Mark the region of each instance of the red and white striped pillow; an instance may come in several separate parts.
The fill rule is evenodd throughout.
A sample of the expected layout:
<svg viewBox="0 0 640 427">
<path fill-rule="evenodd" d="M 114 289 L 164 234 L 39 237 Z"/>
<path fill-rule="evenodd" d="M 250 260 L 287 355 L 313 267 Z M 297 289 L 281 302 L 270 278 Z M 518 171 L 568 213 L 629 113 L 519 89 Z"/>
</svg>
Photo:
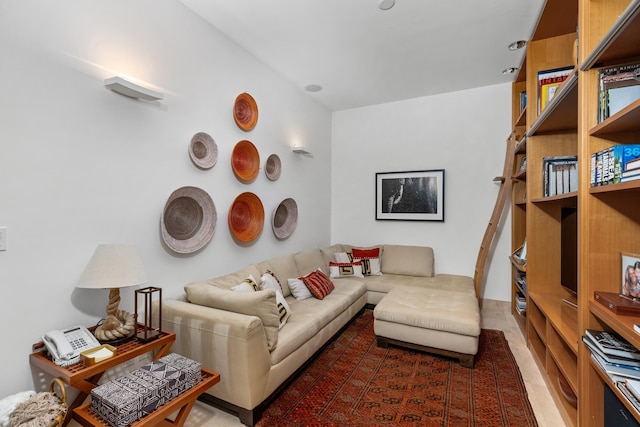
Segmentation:
<svg viewBox="0 0 640 427">
<path fill-rule="evenodd" d="M 299 278 L 305 285 L 313 296 L 318 299 L 321 300 L 332 292 L 335 288 L 333 283 L 327 275 L 323 273 L 319 267 L 318 269 L 306 275 Z"/>
</svg>

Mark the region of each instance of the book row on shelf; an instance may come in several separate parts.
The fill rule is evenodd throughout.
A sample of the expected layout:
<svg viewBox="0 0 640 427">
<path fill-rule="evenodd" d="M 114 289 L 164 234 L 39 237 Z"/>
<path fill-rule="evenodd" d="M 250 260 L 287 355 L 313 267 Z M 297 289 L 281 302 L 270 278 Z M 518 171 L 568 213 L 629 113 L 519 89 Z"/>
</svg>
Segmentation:
<svg viewBox="0 0 640 427">
<path fill-rule="evenodd" d="M 521 292 L 519 290 L 516 294 L 516 299 L 515 308 L 518 313 L 522 315 L 525 315 L 527 306 L 526 299 L 525 295 Z"/>
<path fill-rule="evenodd" d="M 620 183 L 640 179 L 640 144 L 627 144 L 623 145 L 617 145 L 604 149 L 592 154 L 591 161 L 590 181 L 592 187 Z"/>
<path fill-rule="evenodd" d="M 599 70 L 599 100 L 598 123 L 614 115 L 628 105 L 632 103 L 640 97 L 640 62 L 635 62 L 609 67 L 604 67 Z"/>
<path fill-rule="evenodd" d="M 578 172 L 577 165 L 578 161 L 577 156 L 552 156 L 543 158 L 543 195 L 546 197 L 575 192 L 578 190 Z"/>
</svg>

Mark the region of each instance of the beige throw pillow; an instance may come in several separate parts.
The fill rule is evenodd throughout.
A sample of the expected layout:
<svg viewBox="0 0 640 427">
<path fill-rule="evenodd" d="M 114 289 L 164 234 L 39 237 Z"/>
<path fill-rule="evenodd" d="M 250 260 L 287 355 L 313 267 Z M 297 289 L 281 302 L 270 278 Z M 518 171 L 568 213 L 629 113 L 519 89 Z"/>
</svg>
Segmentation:
<svg viewBox="0 0 640 427">
<path fill-rule="evenodd" d="M 255 316 L 259 317 L 262 321 L 266 336 L 269 351 L 273 351 L 276 347 L 278 338 L 278 333 L 280 326 L 280 317 L 276 301 L 276 292 L 272 289 L 263 290 L 254 292 L 235 292 L 228 289 L 222 289 L 211 285 L 198 283 L 185 286 L 185 291 L 190 302 L 196 304 L 243 314 Z"/>
</svg>

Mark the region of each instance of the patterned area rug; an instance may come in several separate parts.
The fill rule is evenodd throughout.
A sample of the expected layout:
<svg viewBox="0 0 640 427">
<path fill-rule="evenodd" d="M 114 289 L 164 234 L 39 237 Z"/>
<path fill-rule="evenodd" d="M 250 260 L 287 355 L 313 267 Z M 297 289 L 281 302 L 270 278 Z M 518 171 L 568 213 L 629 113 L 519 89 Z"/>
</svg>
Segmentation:
<svg viewBox="0 0 640 427">
<path fill-rule="evenodd" d="M 373 327 L 373 311 L 367 310 L 321 353 L 267 409 L 257 427 L 344 426 L 437 426 L 441 427 L 466 426 L 537 426 L 521 375 L 503 332 L 495 330 L 482 330 L 474 369 L 462 368 L 456 360 L 390 346 L 386 349 L 377 348 Z"/>
</svg>

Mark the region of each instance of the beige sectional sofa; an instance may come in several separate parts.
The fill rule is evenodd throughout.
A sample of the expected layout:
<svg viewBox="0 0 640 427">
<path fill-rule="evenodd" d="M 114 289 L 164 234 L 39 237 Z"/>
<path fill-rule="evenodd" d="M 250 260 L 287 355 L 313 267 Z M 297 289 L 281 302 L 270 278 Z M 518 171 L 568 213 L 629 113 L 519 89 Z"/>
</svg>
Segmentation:
<svg viewBox="0 0 640 427">
<path fill-rule="evenodd" d="M 162 307 L 162 324 L 164 329 L 173 331 L 178 335 L 172 351 L 201 362 L 203 366 L 221 373 L 221 382 L 207 391 L 200 400 L 237 414 L 243 424 L 252 425 L 259 420 L 265 407 L 295 373 L 304 367 L 322 347 L 368 304 L 375 305 L 392 289 L 399 286 L 437 289 L 468 295 L 475 299 L 475 289 L 471 277 L 450 275 L 434 275 L 434 251 L 428 247 L 396 245 L 379 245 L 379 271 L 376 271 L 375 259 L 368 260 L 377 274 L 359 276 L 360 270 L 343 269 L 354 276 L 340 275 L 341 265 L 330 264 L 354 250 L 353 245 L 338 244 L 327 247 L 312 249 L 249 265 L 231 274 L 186 285 L 185 294 L 175 299 L 164 299 Z M 298 300 L 292 293 L 289 280 L 304 276 L 319 268 L 328 275 L 331 271 L 337 275 L 331 279 L 334 289 L 321 299 L 314 297 Z M 261 278 L 277 277 L 285 300 L 284 306 L 273 289 L 260 289 Z M 248 277 L 255 281 L 259 290 L 255 292 L 232 292 L 231 287 L 246 286 Z M 291 281 L 295 294 L 299 293 L 299 282 Z M 284 307 L 288 308 L 288 317 L 283 315 Z"/>
</svg>

